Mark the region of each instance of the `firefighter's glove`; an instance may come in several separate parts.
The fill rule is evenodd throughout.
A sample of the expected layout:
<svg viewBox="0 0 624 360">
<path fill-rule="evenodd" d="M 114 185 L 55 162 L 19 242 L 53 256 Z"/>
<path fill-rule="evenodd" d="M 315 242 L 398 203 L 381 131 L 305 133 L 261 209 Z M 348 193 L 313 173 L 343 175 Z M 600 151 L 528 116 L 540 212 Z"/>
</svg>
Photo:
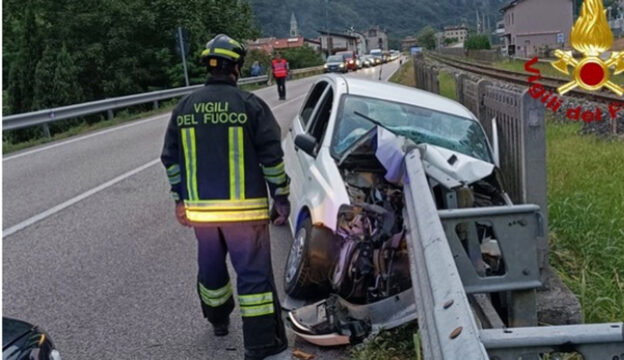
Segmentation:
<svg viewBox="0 0 624 360">
<path fill-rule="evenodd" d="M 272 223 L 277 226 L 282 226 L 286 224 L 290 213 L 290 203 L 287 196 L 276 196 L 274 199 L 273 205 L 270 216 Z"/>
<path fill-rule="evenodd" d="M 180 224 L 187 227 L 190 227 L 191 225 L 186 216 L 186 214 L 185 207 L 183 202 L 180 202 L 176 203 L 176 211 L 175 209 L 176 217 L 177 219 Z"/>
</svg>

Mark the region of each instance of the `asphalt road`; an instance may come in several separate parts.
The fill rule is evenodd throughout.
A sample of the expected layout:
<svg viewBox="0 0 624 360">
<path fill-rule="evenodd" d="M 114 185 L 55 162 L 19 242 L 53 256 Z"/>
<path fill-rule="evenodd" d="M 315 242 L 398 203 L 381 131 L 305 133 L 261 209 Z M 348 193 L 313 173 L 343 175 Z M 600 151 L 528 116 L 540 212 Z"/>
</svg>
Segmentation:
<svg viewBox="0 0 624 360">
<path fill-rule="evenodd" d="M 233 315 L 230 335 L 217 340 L 202 316 L 195 288 L 197 266 L 195 238 L 191 230 L 179 226 L 175 220 L 164 170 L 158 160 L 169 114 L 163 114 L 90 134 L 8 155 L 3 160 L 3 314 L 37 324 L 50 333 L 64 359 L 241 359 L 243 355 L 241 323 L 237 308 Z M 270 105 L 283 130 L 287 130 L 315 77 L 287 82 L 288 101 L 278 101 L 275 86 L 255 91 Z M 284 265 L 292 239 L 289 229 L 272 227 L 271 231 L 273 264 L 278 288 L 281 292 Z M 348 349 L 321 349 L 302 343 L 291 336 L 291 345 L 317 355 L 316 359 L 348 359 Z M 348 75 L 378 79 L 378 67 Z M 398 67 L 397 61 L 383 66 L 382 76 L 386 80 Z"/>
</svg>

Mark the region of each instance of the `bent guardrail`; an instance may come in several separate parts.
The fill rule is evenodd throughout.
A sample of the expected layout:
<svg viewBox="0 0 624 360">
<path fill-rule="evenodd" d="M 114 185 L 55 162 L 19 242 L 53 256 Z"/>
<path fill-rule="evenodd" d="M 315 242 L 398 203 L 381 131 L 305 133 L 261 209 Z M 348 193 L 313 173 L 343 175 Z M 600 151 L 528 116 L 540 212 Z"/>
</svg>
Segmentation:
<svg viewBox="0 0 624 360">
<path fill-rule="evenodd" d="M 153 102 L 154 108 L 158 108 L 158 102 L 186 95 L 202 87 L 204 85 L 193 85 L 195 86 L 184 87 L 150 92 L 106 99 L 65 106 L 19 114 L 4 116 L 2 121 L 3 131 L 8 130 L 14 130 L 39 125 L 45 125 L 52 122 L 84 116 L 104 112 L 108 112 L 108 117 L 113 118 L 112 110 Z M 253 77 L 239 79 L 238 84 L 245 85 L 263 83 L 268 81 L 268 75 Z M 322 71 L 323 67 L 319 66 L 310 68 L 298 69 L 291 71 L 293 76 L 312 74 Z"/>
<path fill-rule="evenodd" d="M 467 283 L 485 280 L 468 278 L 470 265 L 462 264 L 457 248 L 448 234 L 456 231 L 452 222 L 445 227 L 442 223 L 457 219 L 482 221 L 487 220 L 495 225 L 499 222 L 530 228 L 526 230 L 535 235 L 539 232 L 528 220 L 530 216 L 534 218 L 539 209 L 536 205 L 523 205 L 483 208 L 447 210 L 438 211 L 432 197 L 419 149 L 414 149 L 405 156 L 405 215 L 412 282 L 418 317 L 418 324 L 423 356 L 425 360 L 449 360 L 462 359 L 481 360 L 496 359 L 500 360 L 541 359 L 543 354 L 558 353 L 580 353 L 585 360 L 624 359 L 624 323 L 614 323 L 553 326 L 530 326 L 516 327 L 513 320 L 506 326 L 486 296 L 481 299 L 493 313 L 480 316 L 471 303 L 478 302 L 476 296 L 502 290 L 484 283 L 479 287 L 471 286 L 477 294 L 467 294 Z M 498 239 L 505 254 L 505 242 L 522 242 L 516 238 Z M 517 249 L 507 249 L 514 256 L 518 256 L 520 262 L 528 262 Z M 503 290 L 513 290 L 516 286 L 510 281 Z M 537 270 L 537 259 L 533 259 L 533 271 Z M 533 244 L 532 257 L 536 258 L 535 244 Z M 513 272 L 512 260 L 508 272 Z M 533 287 L 538 284 L 526 284 Z"/>
</svg>

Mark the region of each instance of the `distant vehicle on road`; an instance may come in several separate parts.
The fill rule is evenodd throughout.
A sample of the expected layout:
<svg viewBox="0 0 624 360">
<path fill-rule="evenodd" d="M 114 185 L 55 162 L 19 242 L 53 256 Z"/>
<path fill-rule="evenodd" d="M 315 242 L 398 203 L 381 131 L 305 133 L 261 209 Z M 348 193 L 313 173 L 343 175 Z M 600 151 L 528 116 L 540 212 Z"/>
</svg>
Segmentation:
<svg viewBox="0 0 624 360">
<path fill-rule="evenodd" d="M 334 55 L 339 55 L 343 57 L 346 66 L 348 70 L 356 71 L 358 68 L 356 60 L 357 60 L 357 56 L 355 52 L 353 51 L 340 51 L 342 52 L 338 52 Z"/>
<path fill-rule="evenodd" d="M 328 57 L 324 66 L 325 71 L 326 73 L 333 72 L 339 72 L 344 73 L 348 72 L 347 66 L 345 64 L 344 58 L 340 55 L 334 55 L 329 57 Z"/>
<path fill-rule="evenodd" d="M 3 336 L 2 334 L 3 348 L 3 360 L 61 360 L 61 356 L 54 346 L 50 337 L 46 333 L 35 326 L 26 322 L 7 317 L 3 317 L 2 326 Z"/>
<path fill-rule="evenodd" d="M 370 55 L 365 55 L 361 57 L 361 62 L 362 60 L 363 67 L 372 67 L 376 65 L 375 62 L 374 58 Z"/>
<path fill-rule="evenodd" d="M 370 55 L 374 58 L 375 62 L 376 65 L 383 64 L 384 62 L 383 53 L 381 49 L 374 49 L 370 51 Z"/>
</svg>

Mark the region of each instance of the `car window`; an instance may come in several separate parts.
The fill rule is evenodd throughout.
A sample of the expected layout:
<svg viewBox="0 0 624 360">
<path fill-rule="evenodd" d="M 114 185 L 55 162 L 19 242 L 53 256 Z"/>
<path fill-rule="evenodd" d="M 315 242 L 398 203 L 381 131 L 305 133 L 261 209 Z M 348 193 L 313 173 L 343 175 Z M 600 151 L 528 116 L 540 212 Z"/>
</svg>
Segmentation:
<svg viewBox="0 0 624 360">
<path fill-rule="evenodd" d="M 301 111 L 300 115 L 303 127 L 306 128 L 310 118 L 320 98 L 328 85 L 328 82 L 322 81 L 317 84 L 311 89 L 306 102 L 304 106 Z"/>
<path fill-rule="evenodd" d="M 328 57 L 327 62 L 339 62 L 343 61 L 343 58 L 340 56 L 335 55 L 333 56 Z"/>
<path fill-rule="evenodd" d="M 333 91 L 331 87 L 329 87 L 325 95 L 322 99 L 319 109 L 315 115 L 314 119 L 311 124 L 308 133 L 314 137 L 319 145 L 322 143 L 329 121 L 331 115 L 331 111 L 333 103 Z"/>
<path fill-rule="evenodd" d="M 473 120 L 416 106 L 378 99 L 349 95 L 344 97 L 337 115 L 336 126 L 332 142 L 332 153 L 337 156 L 341 156 L 348 148 L 375 126 L 372 122 L 355 113 L 359 113 L 377 121 L 393 132 L 406 137 L 417 143 L 426 143 L 446 148 L 488 162 L 493 162 L 484 132 L 477 122 Z"/>
</svg>

